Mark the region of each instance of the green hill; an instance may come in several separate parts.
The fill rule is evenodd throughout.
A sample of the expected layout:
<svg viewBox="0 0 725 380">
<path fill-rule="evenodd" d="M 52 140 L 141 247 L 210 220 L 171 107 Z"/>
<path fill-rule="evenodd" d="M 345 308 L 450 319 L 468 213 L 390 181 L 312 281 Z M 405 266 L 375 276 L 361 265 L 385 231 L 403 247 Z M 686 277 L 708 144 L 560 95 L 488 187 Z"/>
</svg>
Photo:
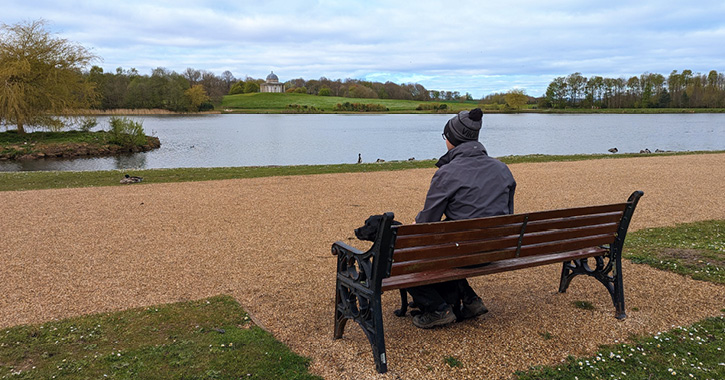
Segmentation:
<svg viewBox="0 0 725 380">
<path fill-rule="evenodd" d="M 313 107 L 328 112 L 333 112 L 334 105 L 345 103 L 379 104 L 388 108 L 390 113 L 402 113 L 429 112 L 433 111 L 416 111 L 417 106 L 427 103 L 446 104 L 448 108 L 446 112 L 451 113 L 474 108 L 478 105 L 475 101 L 463 102 L 444 101 L 436 102 L 429 102 L 388 99 L 368 99 L 337 97 L 331 97 L 292 93 L 250 93 L 248 94 L 228 95 L 224 97 L 220 108 L 228 112 L 284 112 L 288 105 L 294 105 Z"/>
</svg>

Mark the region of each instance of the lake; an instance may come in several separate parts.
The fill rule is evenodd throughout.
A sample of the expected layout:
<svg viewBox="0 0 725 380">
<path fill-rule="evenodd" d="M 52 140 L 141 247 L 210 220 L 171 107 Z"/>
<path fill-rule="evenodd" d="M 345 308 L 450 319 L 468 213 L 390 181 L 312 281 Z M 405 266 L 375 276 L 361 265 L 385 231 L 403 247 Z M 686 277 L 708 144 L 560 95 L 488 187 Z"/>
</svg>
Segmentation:
<svg viewBox="0 0 725 380">
<path fill-rule="evenodd" d="M 355 163 L 360 153 L 364 162 L 375 162 L 378 158 L 386 160 L 433 159 L 445 153 L 445 144 L 441 134 L 449 114 L 382 115 L 332 114 L 291 115 L 287 114 L 213 115 L 131 117 L 143 123 L 146 133 L 160 138 L 162 145 L 158 150 L 115 157 L 31 160 L 0 163 L 0 171 L 145 169 L 160 168 L 250 166 Z M 645 148 L 677 151 L 694 150 L 725 150 L 725 114 L 666 114 L 644 115 L 598 114 L 573 115 L 529 114 L 486 114 L 480 140 L 492 156 L 539 154 L 577 154 L 606 153 L 609 148 L 616 147 L 620 153 L 637 152 Z M 99 128 L 108 128 L 108 117 L 98 117 Z"/>
</svg>

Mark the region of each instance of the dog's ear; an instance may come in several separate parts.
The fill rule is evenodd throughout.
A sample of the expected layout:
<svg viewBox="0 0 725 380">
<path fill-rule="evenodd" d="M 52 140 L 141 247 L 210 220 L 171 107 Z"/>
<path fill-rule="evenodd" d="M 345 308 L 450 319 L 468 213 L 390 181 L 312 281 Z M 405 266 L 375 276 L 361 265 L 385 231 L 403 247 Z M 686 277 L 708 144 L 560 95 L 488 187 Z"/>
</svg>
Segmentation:
<svg viewBox="0 0 725 380">
<path fill-rule="evenodd" d="M 381 220 L 383 217 L 383 215 L 372 215 L 366 219 L 365 224 L 367 226 L 377 226 L 380 224 Z"/>
<path fill-rule="evenodd" d="M 354 230 L 356 237 L 360 240 L 362 240 L 374 242 L 376 237 L 377 237 L 378 231 L 383 215 L 372 215 L 366 220 L 364 225 Z M 401 223 L 397 221 L 392 221 L 392 225 L 401 225 Z"/>
</svg>

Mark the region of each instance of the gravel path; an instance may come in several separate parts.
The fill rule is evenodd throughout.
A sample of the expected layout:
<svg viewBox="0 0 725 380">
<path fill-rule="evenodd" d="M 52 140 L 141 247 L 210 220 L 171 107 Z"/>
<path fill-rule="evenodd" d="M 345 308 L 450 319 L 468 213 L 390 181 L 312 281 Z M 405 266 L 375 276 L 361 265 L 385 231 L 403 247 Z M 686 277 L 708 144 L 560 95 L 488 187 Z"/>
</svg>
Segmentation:
<svg viewBox="0 0 725 380">
<path fill-rule="evenodd" d="M 398 303 L 397 291 L 383 295 L 389 374 L 376 375 L 369 345 L 358 326 L 349 322 L 344 340 L 332 341 L 335 258 L 329 252 L 334 240 L 347 240 L 368 215 L 392 210 L 403 223 L 410 223 L 422 205 L 433 168 L 407 171 L 264 178 L 190 183 L 135 185 L 120 187 L 0 192 L 0 295 L 0 327 L 44 321 L 76 315 L 194 299 L 225 293 L 233 295 L 256 320 L 299 353 L 313 358 L 312 371 L 329 379 L 386 378 L 509 378 L 514 370 L 559 362 L 568 355 L 590 354 L 601 344 L 624 340 L 631 334 L 653 333 L 719 314 L 725 303 L 725 288 L 626 262 L 623 270 L 629 318 L 621 322 L 613 318 L 613 306 L 604 288 L 591 278 L 576 278 L 566 294 L 557 294 L 560 266 L 553 265 L 472 279 L 491 312 L 480 319 L 426 332 L 412 326 L 410 318 L 398 319 L 391 313 Z M 624 201 L 634 189 L 645 192 L 634 218 L 632 229 L 725 217 L 725 154 L 697 155 L 514 165 L 510 166 L 518 182 L 516 210 L 521 212 Z M 577 299 L 593 302 L 595 310 L 578 310 L 570 304 Z M 442 360 L 453 355 L 463 363 L 463 368 L 450 369 Z M 552 334 L 548 341 L 539 334 Z M 349 241 L 362 249 L 361 242 Z"/>
</svg>

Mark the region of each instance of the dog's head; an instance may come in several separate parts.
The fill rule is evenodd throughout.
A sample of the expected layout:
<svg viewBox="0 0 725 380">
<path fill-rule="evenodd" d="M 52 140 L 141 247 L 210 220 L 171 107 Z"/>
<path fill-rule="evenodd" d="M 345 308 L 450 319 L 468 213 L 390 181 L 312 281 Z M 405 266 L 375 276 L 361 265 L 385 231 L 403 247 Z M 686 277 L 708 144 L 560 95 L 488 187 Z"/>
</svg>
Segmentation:
<svg viewBox="0 0 725 380">
<path fill-rule="evenodd" d="M 364 225 L 354 230 L 356 237 L 360 240 L 362 240 L 374 242 L 378 232 L 383 216 L 384 215 L 372 215 L 366 220 Z M 401 223 L 393 220 L 392 225 L 400 225 Z"/>
</svg>

